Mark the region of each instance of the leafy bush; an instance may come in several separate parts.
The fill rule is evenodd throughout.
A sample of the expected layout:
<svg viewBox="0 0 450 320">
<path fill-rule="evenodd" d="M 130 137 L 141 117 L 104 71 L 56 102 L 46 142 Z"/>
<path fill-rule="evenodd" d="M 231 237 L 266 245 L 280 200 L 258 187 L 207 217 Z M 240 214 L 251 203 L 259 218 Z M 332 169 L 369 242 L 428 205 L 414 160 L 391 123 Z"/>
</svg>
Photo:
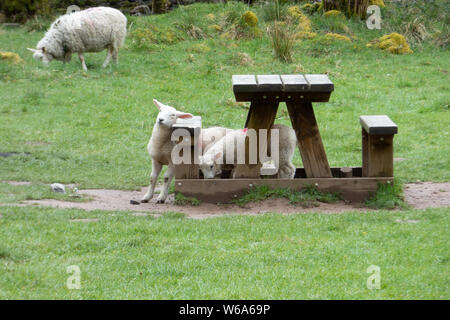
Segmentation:
<svg viewBox="0 0 450 320">
<path fill-rule="evenodd" d="M 26 29 L 28 32 L 39 31 L 43 31 L 47 30 L 50 26 L 52 21 L 46 18 L 41 17 L 36 15 L 37 16 L 31 17 L 33 18 L 28 19 L 24 25 Z"/>
<path fill-rule="evenodd" d="M 29 17 L 35 15 L 38 11 L 50 2 L 47 0 L 0 0 L 0 11 L 4 13 L 9 21 L 18 22 L 24 22 Z"/>
</svg>

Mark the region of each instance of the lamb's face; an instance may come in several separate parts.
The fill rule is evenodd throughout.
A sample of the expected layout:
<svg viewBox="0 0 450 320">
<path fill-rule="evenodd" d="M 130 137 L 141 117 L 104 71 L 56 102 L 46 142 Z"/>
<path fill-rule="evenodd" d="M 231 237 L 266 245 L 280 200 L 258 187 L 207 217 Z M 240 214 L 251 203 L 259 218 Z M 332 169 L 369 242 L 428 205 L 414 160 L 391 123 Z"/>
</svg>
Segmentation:
<svg viewBox="0 0 450 320">
<path fill-rule="evenodd" d="M 45 64 L 43 65 L 48 65 L 48 64 L 52 59 L 53 61 L 53 56 L 50 54 L 46 52 L 45 48 L 37 49 L 32 49 L 28 48 L 29 51 L 33 52 L 33 58 L 36 60 L 41 61 Z"/>
<path fill-rule="evenodd" d="M 222 166 L 216 162 L 219 157 L 220 159 L 221 153 L 218 153 L 215 157 L 206 155 L 207 156 L 200 156 L 199 159 L 199 167 L 205 179 L 212 179 L 221 174 L 222 172 Z"/>
<path fill-rule="evenodd" d="M 158 108 L 159 112 L 156 119 L 156 124 L 162 126 L 164 126 L 170 128 L 175 124 L 178 118 L 184 118 L 182 119 L 191 118 L 194 116 L 192 114 L 180 112 L 171 106 L 165 105 L 155 99 L 153 101 Z"/>
</svg>

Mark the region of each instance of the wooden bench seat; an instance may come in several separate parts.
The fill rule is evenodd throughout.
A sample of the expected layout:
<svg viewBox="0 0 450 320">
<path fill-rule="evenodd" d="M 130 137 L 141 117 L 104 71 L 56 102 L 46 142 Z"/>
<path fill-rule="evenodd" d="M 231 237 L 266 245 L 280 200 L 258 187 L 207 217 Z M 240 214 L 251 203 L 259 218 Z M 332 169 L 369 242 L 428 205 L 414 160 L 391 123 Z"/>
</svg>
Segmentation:
<svg viewBox="0 0 450 320">
<path fill-rule="evenodd" d="M 368 115 L 360 116 L 360 123 L 362 127 L 362 173 L 363 177 L 393 177 L 393 140 L 394 136 L 398 131 L 397 125 L 386 115 Z"/>
</svg>

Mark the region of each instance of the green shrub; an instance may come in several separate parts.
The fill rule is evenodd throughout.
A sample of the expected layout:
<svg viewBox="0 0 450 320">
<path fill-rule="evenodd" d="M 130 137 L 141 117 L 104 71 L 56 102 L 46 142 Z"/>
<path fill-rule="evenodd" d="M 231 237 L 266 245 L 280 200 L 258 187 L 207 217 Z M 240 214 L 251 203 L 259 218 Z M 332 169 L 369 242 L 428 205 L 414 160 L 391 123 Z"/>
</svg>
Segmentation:
<svg viewBox="0 0 450 320">
<path fill-rule="evenodd" d="M 145 26 L 140 26 L 131 31 L 128 36 L 133 49 L 150 49 L 156 44 L 173 44 L 183 40 L 182 36 L 178 34 L 175 30 L 168 28 L 160 28 L 154 25 L 150 24 L 143 25 Z"/>
</svg>

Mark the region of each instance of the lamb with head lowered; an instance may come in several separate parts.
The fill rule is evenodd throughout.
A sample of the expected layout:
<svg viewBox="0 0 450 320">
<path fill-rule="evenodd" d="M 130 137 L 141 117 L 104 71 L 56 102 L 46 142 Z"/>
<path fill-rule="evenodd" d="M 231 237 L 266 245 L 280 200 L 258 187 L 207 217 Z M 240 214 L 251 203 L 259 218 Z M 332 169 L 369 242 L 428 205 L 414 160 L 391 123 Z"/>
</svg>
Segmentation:
<svg viewBox="0 0 450 320">
<path fill-rule="evenodd" d="M 228 130 L 225 136 L 218 141 L 199 157 L 199 166 L 205 179 L 212 179 L 221 174 L 224 165 L 236 165 L 238 158 L 238 149 L 245 150 L 245 138 L 247 133 L 247 129 L 242 130 Z M 274 124 L 271 130 L 278 130 L 278 157 L 273 157 L 274 164 L 277 171 L 276 178 L 291 179 L 295 177 L 295 167 L 292 162 L 297 142 L 296 136 L 294 130 L 287 126 L 279 124 Z M 267 145 L 268 155 L 270 155 L 273 142 L 269 141 Z M 232 154 L 229 153 L 231 150 Z"/>
<path fill-rule="evenodd" d="M 99 52 L 108 49 L 107 56 L 103 64 L 103 68 L 107 66 L 112 58 L 115 63 L 118 63 L 118 50 L 123 45 L 126 35 L 126 31 L 127 19 L 119 10 L 107 7 L 95 7 L 62 16 L 52 23 L 50 28 L 45 35 L 38 43 L 35 49 L 28 48 L 33 54 L 33 58 L 41 61 L 46 65 L 53 60 L 57 60 L 66 62 L 70 61 L 73 53 L 78 53 L 82 66 L 83 70 L 87 71 L 84 55 L 84 52 Z"/>
<path fill-rule="evenodd" d="M 192 118 L 193 114 L 181 112 L 170 106 L 164 104 L 154 99 L 153 102 L 159 110 L 149 143 L 147 149 L 152 161 L 152 170 L 150 178 L 150 184 L 147 192 L 140 202 L 145 203 L 152 199 L 158 177 L 164 165 L 168 166 L 164 176 L 164 182 L 163 187 L 157 199 L 157 203 L 164 203 L 167 198 L 169 186 L 175 174 L 175 168 L 171 157 L 172 151 L 176 143 L 171 140 L 172 132 L 172 128 L 178 119 Z M 226 129 L 221 127 L 214 127 L 201 130 L 199 142 L 201 145 L 201 150 L 207 150 L 210 145 L 219 140 L 225 135 Z"/>
</svg>

